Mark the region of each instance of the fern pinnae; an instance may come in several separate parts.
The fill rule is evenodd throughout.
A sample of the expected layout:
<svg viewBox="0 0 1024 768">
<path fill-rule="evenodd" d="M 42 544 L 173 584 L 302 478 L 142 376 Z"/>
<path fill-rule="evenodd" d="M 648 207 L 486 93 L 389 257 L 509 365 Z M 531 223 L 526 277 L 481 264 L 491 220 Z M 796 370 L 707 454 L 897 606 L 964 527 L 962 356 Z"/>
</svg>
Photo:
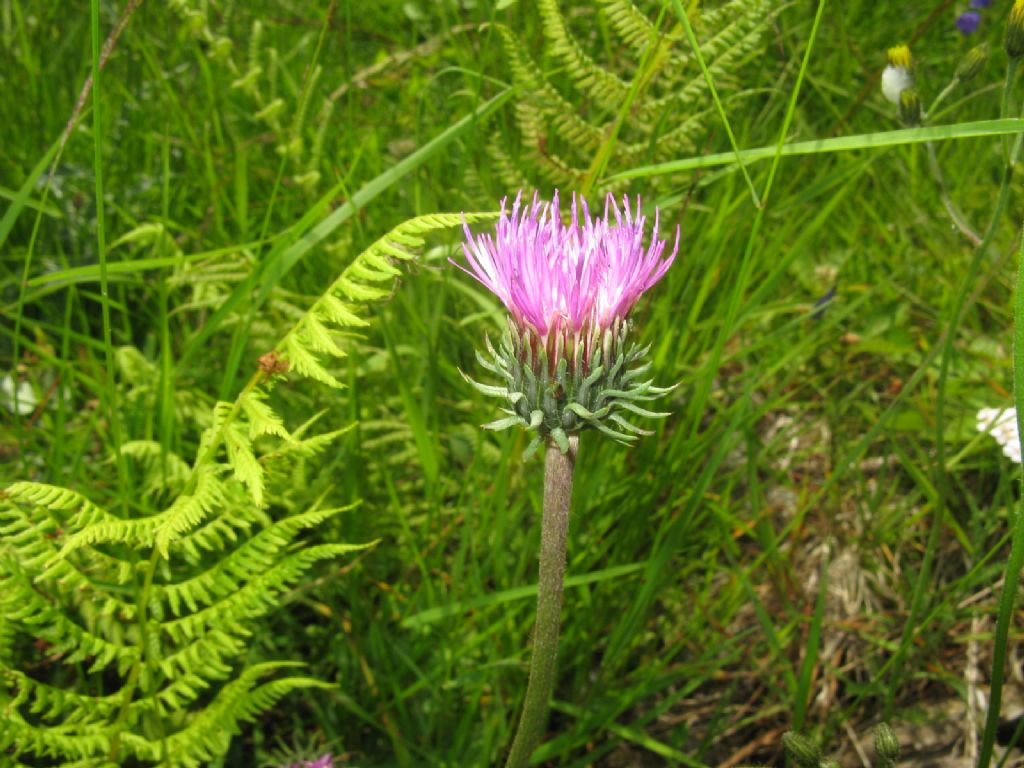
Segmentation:
<svg viewBox="0 0 1024 768">
<path fill-rule="evenodd" d="M 122 597 L 126 591 L 123 585 L 131 578 L 130 564 L 103 553 L 96 553 L 84 569 L 59 556 L 55 541 L 58 534 L 53 521 L 29 515 L 17 510 L 19 520 L 0 526 L 0 532 L 5 546 L 13 550 L 21 568 L 30 573 L 37 573 L 33 581 L 42 588 L 47 588 L 48 582 L 60 591 L 93 601 L 99 608 L 99 615 L 117 614 L 131 620 L 134 614 L 134 605 Z M 89 571 L 94 569 L 97 561 L 103 565 L 105 573 L 114 573 L 116 581 L 106 584 L 96 581 Z"/>
<path fill-rule="evenodd" d="M 162 585 L 155 590 L 154 599 L 166 602 L 174 615 L 181 615 L 184 604 L 192 611 L 196 611 L 201 603 L 210 604 L 236 590 L 238 584 L 246 581 L 275 562 L 278 553 L 292 543 L 296 535 L 303 530 L 315 527 L 335 515 L 353 509 L 356 503 L 342 507 L 322 510 L 316 510 L 287 517 L 262 530 L 207 570 L 184 581 Z"/>
<path fill-rule="evenodd" d="M 296 667 L 296 664 L 279 662 L 253 665 L 246 669 L 240 677 L 224 686 L 211 703 L 192 720 L 189 725 L 168 739 L 169 765 L 190 768 L 208 764 L 210 760 L 226 751 L 227 745 L 239 723 L 251 719 L 260 712 L 270 708 L 282 697 L 298 687 L 332 687 L 328 684 L 308 678 L 286 677 L 258 685 L 260 679 L 278 671 Z"/>
<path fill-rule="evenodd" d="M 138 461 L 143 468 L 142 481 L 145 493 L 150 496 L 155 496 L 164 491 L 182 490 L 188 478 L 190 467 L 181 457 L 174 453 L 167 451 L 165 446 L 155 440 L 130 440 L 121 445 L 122 453 Z"/>
<path fill-rule="evenodd" d="M 598 4 L 604 9 L 613 29 L 626 44 L 635 48 L 639 48 L 650 43 L 656 39 L 659 34 L 654 24 L 629 0 L 598 0 Z"/>
<path fill-rule="evenodd" d="M 138 648 L 116 644 L 81 626 L 65 616 L 55 603 L 45 597 L 36 590 L 30 576 L 10 559 L 3 564 L 6 574 L 0 581 L 4 594 L 0 601 L 7 619 L 15 621 L 34 628 L 38 638 L 50 643 L 50 653 L 66 664 L 71 665 L 92 657 L 91 671 L 101 670 L 117 662 L 119 670 L 129 666 L 140 657 Z"/>
<path fill-rule="evenodd" d="M 101 723 L 121 705 L 120 697 L 117 693 L 103 696 L 90 696 L 46 684 L 31 677 L 18 670 L 4 668 L 0 673 L 0 678 L 9 691 L 14 691 L 14 701 L 25 704 L 30 712 L 47 720 L 59 720 L 67 724 L 84 724 Z"/>
<path fill-rule="evenodd" d="M 240 662 L 257 621 L 283 602 L 304 573 L 315 564 L 373 544 L 303 544 L 301 534 L 348 508 L 314 509 L 275 521 L 270 517 L 268 481 L 279 466 L 314 455 L 351 427 L 308 437 L 316 416 L 290 433 L 267 399 L 275 378 L 285 372 L 340 385 L 329 369 L 329 361 L 344 354 L 344 333 L 364 325 L 363 305 L 391 295 L 400 262 L 412 260 L 428 232 L 462 224 L 461 214 L 437 214 L 416 218 L 395 228 L 350 263 L 322 297 L 301 316 L 233 402 L 216 403 L 187 478 L 179 464 L 172 480 L 182 490 L 163 510 L 141 517 L 119 517 L 72 490 L 35 483 L 14 483 L 0 495 L 0 693 L 5 718 L 0 718 L 0 750 L 82 764 L 127 761 L 187 766 L 205 765 L 226 751 L 233 729 L 296 688 L 324 684 L 293 674 L 294 664 L 245 665 Z M 94 700 L 78 689 L 66 693 L 30 683 L 12 665 L 11 647 L 19 633 L 47 641 L 49 653 L 69 669 L 81 664 L 87 675 L 103 674 L 110 696 Z M 144 464 L 167 460 L 158 443 L 139 441 L 129 451 Z M 167 734 L 156 741 L 144 733 L 153 717 Z M 491 213 L 465 215 L 469 223 L 495 217 Z M 257 454 L 257 440 L 273 443 L 272 450 Z M 145 359 L 138 355 L 127 362 L 145 368 Z M 160 478 L 162 490 L 172 483 Z"/>
<path fill-rule="evenodd" d="M 604 129 L 589 123 L 578 115 L 576 107 L 547 82 L 527 52 L 522 49 L 520 41 L 508 27 L 500 24 L 492 24 L 502 39 L 503 44 L 515 82 L 523 88 L 525 97 L 516 103 L 517 118 L 529 117 L 537 123 L 541 122 L 541 116 L 550 121 L 561 138 L 566 142 L 585 150 L 596 150 L 603 140 Z"/>
<path fill-rule="evenodd" d="M 619 167 L 693 151 L 712 114 L 703 104 L 708 94 L 707 80 L 693 67 L 696 59 L 680 29 L 661 30 L 661 22 L 648 19 L 632 0 L 599 0 L 595 7 L 624 43 L 626 59 L 642 63 L 629 77 L 613 68 L 606 68 L 584 52 L 582 41 L 568 29 L 565 0 L 541 0 L 537 6 L 544 35 L 546 52 L 558 59 L 569 86 L 582 93 L 596 108 L 582 115 L 575 100 L 566 99 L 537 68 L 522 41 L 506 27 L 496 25 L 513 79 L 524 95 L 516 104 L 515 123 L 521 138 L 521 152 L 514 160 L 507 154 L 508 139 L 497 136 L 487 147 L 495 174 L 510 188 L 522 187 L 530 178 L 586 191 L 591 187 L 602 192 L 620 189 L 625 182 L 603 182 L 606 169 L 613 163 Z M 715 80 L 728 86 L 733 69 L 758 49 L 759 43 L 779 4 L 776 0 L 731 0 L 719 8 L 692 14 L 703 33 L 699 48 Z"/>
<path fill-rule="evenodd" d="M 289 442 L 293 439 L 281 419 L 266 402 L 267 394 L 261 390 L 254 389 L 239 396 L 238 400 L 242 410 L 248 420 L 250 438 L 254 438 L 264 435 L 272 435 Z"/>
<path fill-rule="evenodd" d="M 164 622 L 159 627 L 176 643 L 186 642 L 200 636 L 211 626 L 229 626 L 249 621 L 265 615 L 276 606 L 276 598 L 294 584 L 295 580 L 314 562 L 335 557 L 365 548 L 366 545 L 324 544 L 304 548 L 282 558 L 270 569 L 264 571 L 227 596 L 205 607 L 181 617 Z"/>
<path fill-rule="evenodd" d="M 256 457 L 252 440 L 244 424 L 233 423 L 226 426 L 221 430 L 229 464 L 233 471 L 234 477 L 248 489 L 253 500 L 258 508 L 264 506 L 264 484 L 263 469 Z M 187 519 L 183 522 L 190 527 L 202 520 L 202 513 L 208 511 L 204 508 L 192 505 L 194 520 Z M 163 550 L 165 554 L 166 544 Z"/>
<path fill-rule="evenodd" d="M 565 25 L 557 0 L 539 0 L 537 6 L 541 15 L 545 37 L 549 40 L 552 52 L 562 59 L 569 73 L 575 79 L 579 89 L 585 91 L 599 104 L 610 113 L 614 113 L 628 95 L 630 85 L 613 73 L 601 67 L 585 53 Z"/>
<path fill-rule="evenodd" d="M 769 17 L 765 16 L 760 18 L 752 27 L 739 26 L 732 31 L 736 36 L 727 37 L 729 44 L 707 68 L 713 77 L 720 79 L 733 68 L 741 57 L 750 55 L 768 23 Z M 687 84 L 671 95 L 648 102 L 645 106 L 645 114 L 654 117 L 681 100 L 688 101 L 696 98 L 707 90 L 707 83 L 702 73 L 691 78 Z"/>
</svg>

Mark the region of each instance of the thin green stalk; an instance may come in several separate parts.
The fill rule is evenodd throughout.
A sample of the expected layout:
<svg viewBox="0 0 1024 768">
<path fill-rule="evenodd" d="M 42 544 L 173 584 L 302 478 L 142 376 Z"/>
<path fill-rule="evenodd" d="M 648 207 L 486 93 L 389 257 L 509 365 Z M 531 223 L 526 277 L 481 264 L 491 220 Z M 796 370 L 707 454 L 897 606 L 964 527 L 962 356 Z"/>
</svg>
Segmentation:
<svg viewBox="0 0 1024 768">
<path fill-rule="evenodd" d="M 94 166 L 97 243 L 100 278 L 101 312 L 105 359 L 104 393 L 108 415 L 116 469 L 123 498 L 127 498 L 127 467 L 121 451 L 122 440 L 120 418 L 117 408 L 117 398 L 114 381 L 114 364 L 110 309 L 109 284 L 107 270 L 107 253 L 105 235 L 105 218 L 102 158 L 101 68 L 100 64 L 101 44 L 99 17 L 99 0 L 91 0 L 93 138 L 94 142 Z"/>
<path fill-rule="evenodd" d="M 934 113 L 937 108 L 954 89 L 959 85 L 960 81 L 959 76 L 955 76 L 938 95 L 925 113 L 926 118 Z"/>
<path fill-rule="evenodd" d="M 1024 466 L 1021 468 L 1022 494 L 1014 521 L 1010 556 L 1006 564 L 995 633 L 989 702 L 978 761 L 978 768 L 988 768 L 994 748 L 995 738 L 999 723 L 1004 672 L 1007 654 L 1008 635 L 1013 616 L 1021 571 L 1024 566 Z M 1018 258 L 1018 268 L 1014 306 L 1013 387 L 1018 433 L 1024 436 L 1024 238 L 1022 238 Z"/>
<path fill-rule="evenodd" d="M 566 559 L 566 548 L 574 469 L 578 445 L 578 436 L 570 436 L 569 451 L 564 455 L 552 442 L 546 450 L 537 609 L 528 685 L 518 729 L 505 768 L 523 768 L 529 764 L 532 755 L 543 735 L 554 684 Z"/>
<path fill-rule="evenodd" d="M 1012 147 L 1006 154 L 1002 180 L 992 216 L 981 243 L 977 248 L 955 299 L 949 328 L 943 341 L 937 391 L 935 423 L 935 438 L 936 442 L 934 518 L 931 523 L 923 561 L 912 595 L 910 609 L 896 654 L 883 712 L 883 719 L 891 719 L 896 693 L 903 681 L 903 665 L 918 623 L 942 529 L 944 524 L 947 489 L 945 450 L 945 403 L 950 364 L 954 351 L 954 345 L 970 288 L 974 283 L 980 265 L 990 248 L 1008 201 L 1013 168 L 1021 148 L 1021 138 L 1019 134 Z M 1001 117 L 1007 117 L 1013 84 L 1016 78 L 1017 61 L 1011 58 L 1008 63 L 1001 108 Z"/>
<path fill-rule="evenodd" d="M 976 249 L 981 243 L 981 238 L 972 229 L 965 216 L 955 204 L 948 192 L 940 165 L 939 165 L 934 142 L 928 141 L 926 145 L 929 165 L 940 194 L 941 201 L 954 225 L 971 243 Z"/>
<path fill-rule="evenodd" d="M 742 157 L 723 106 L 715 88 L 712 77 L 701 52 L 700 47 L 686 11 L 679 0 L 672 0 L 672 4 L 684 27 L 689 42 L 706 81 L 716 108 L 720 116 L 738 164 L 750 191 L 755 207 L 760 208 L 762 204 Z"/>
</svg>

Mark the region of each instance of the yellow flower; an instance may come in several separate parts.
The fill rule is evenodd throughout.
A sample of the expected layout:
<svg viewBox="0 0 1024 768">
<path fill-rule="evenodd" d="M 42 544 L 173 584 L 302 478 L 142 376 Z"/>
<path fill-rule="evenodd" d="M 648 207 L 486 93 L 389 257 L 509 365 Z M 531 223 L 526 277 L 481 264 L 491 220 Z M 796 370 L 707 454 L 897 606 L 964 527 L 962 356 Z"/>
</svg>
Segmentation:
<svg viewBox="0 0 1024 768">
<path fill-rule="evenodd" d="M 909 47 L 905 43 L 888 49 L 887 55 L 889 65 L 895 67 L 907 69 L 911 66 L 911 55 Z M 1024 0 L 1017 0 L 1017 5 L 1024 5 Z"/>
</svg>

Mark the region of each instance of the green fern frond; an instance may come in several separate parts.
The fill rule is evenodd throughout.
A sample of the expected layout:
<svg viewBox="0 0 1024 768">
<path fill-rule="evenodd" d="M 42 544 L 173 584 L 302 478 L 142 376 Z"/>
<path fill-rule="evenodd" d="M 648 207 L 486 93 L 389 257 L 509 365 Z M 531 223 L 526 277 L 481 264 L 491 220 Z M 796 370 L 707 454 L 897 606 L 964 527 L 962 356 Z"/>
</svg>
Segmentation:
<svg viewBox="0 0 1024 768">
<path fill-rule="evenodd" d="M 582 150 L 596 151 L 605 138 L 605 129 L 591 124 L 579 116 L 576 107 L 548 83 L 511 29 L 501 24 L 493 24 L 494 28 L 500 35 L 516 84 L 523 88 L 525 97 L 517 102 L 516 110 L 539 124 L 546 119 L 560 138 Z"/>
<path fill-rule="evenodd" d="M 75 512 L 72 516 L 64 515 L 60 516 L 63 520 L 65 527 L 74 530 L 83 528 L 106 519 L 116 519 L 78 493 L 66 488 L 40 483 L 22 481 L 14 483 L 1 492 L 0 500 L 5 499 L 18 503 L 33 505 L 55 512 Z"/>
<path fill-rule="evenodd" d="M 91 725 L 103 722 L 122 705 L 122 697 L 117 693 L 104 696 L 89 696 L 38 681 L 18 670 L 4 667 L 0 669 L 0 690 L 6 690 L 6 696 L 19 705 L 23 702 L 27 711 L 46 720 L 59 720 L 66 725 Z"/>
<path fill-rule="evenodd" d="M 567 28 L 556 0 L 539 0 L 537 6 L 541 16 L 544 34 L 549 43 L 551 52 L 562 60 L 569 73 L 574 79 L 577 88 L 584 92 L 605 110 L 614 114 L 628 97 L 630 85 L 610 71 L 603 68 L 584 52 L 582 48 Z"/>
<path fill-rule="evenodd" d="M 134 605 L 122 598 L 123 587 L 132 577 L 131 564 L 105 553 L 98 553 L 81 567 L 65 559 L 58 559 L 57 541 L 62 533 L 57 522 L 38 506 L 9 505 L 0 509 L 0 546 L 24 571 L 38 573 L 34 581 L 42 587 L 76 599 L 86 599 L 99 608 L 99 615 L 118 615 L 130 619 L 134 614 Z M 98 564 L 107 575 L 114 574 L 115 583 L 102 584 L 94 580 L 91 574 Z"/>
<path fill-rule="evenodd" d="M 318 525 L 336 514 L 353 508 L 355 504 L 332 509 L 312 511 L 287 517 L 264 529 L 235 549 L 211 568 L 184 581 L 162 585 L 156 592 L 155 599 L 166 601 L 172 613 L 177 616 L 181 615 L 185 606 L 194 613 L 202 605 L 209 605 L 237 590 L 239 584 L 249 581 L 272 566 L 277 561 L 280 551 L 290 545 L 299 532 Z"/>
<path fill-rule="evenodd" d="M 305 333 L 294 333 L 289 336 L 284 343 L 283 349 L 285 357 L 289 362 L 292 371 L 304 377 L 313 379 L 333 388 L 339 389 L 343 387 L 342 383 L 327 371 L 321 364 L 315 353 L 311 350 L 309 341 L 305 339 Z"/>
<path fill-rule="evenodd" d="M 122 453 L 138 461 L 143 470 L 142 480 L 145 495 L 154 496 L 163 491 L 177 491 L 183 488 L 188 478 L 190 470 L 189 465 L 178 455 L 165 449 L 161 442 L 150 440 L 134 440 L 123 443 L 121 447 Z"/>
<path fill-rule="evenodd" d="M 29 575 L 12 558 L 5 558 L 0 563 L 0 607 L 7 620 L 32 629 L 35 636 L 49 645 L 49 653 L 69 666 L 91 659 L 89 671 L 93 672 L 105 669 L 116 662 L 119 670 L 125 669 L 140 658 L 139 648 L 109 641 L 100 635 L 81 626 L 70 618 L 56 600 L 48 599 L 36 589 Z"/>
<path fill-rule="evenodd" d="M 7 713 L 4 721 L 0 725 L 0 753 L 12 748 L 22 752 L 28 752 L 47 757 L 58 757 L 81 761 L 96 760 L 109 752 L 111 740 L 107 731 L 90 726 L 85 728 L 78 725 L 56 725 L 36 726 L 25 721 L 16 710 Z"/>
<path fill-rule="evenodd" d="M 520 138 L 521 154 L 514 160 L 507 155 L 508 137 L 496 136 L 487 148 L 495 175 L 510 189 L 541 185 L 577 188 L 593 185 L 600 191 L 613 191 L 621 185 L 588 178 L 593 157 L 613 138 L 609 171 L 643 162 L 654 162 L 693 150 L 712 120 L 706 77 L 695 67 L 695 58 L 677 20 L 670 13 L 661 29 L 630 0 L 599 0 L 596 10 L 624 42 L 623 61 L 649 62 L 643 73 L 632 72 L 617 61 L 613 66 L 603 65 L 584 50 L 584 41 L 568 30 L 569 0 L 542 0 L 537 5 L 546 45 L 545 52 L 559 60 L 565 85 L 581 93 L 584 98 L 569 100 L 537 66 L 521 40 L 507 27 L 495 24 L 513 80 L 523 93 L 515 107 L 515 123 Z M 778 0 L 731 0 L 717 9 L 691 14 L 701 39 L 699 48 L 720 93 L 735 87 L 735 69 L 759 50 L 765 30 L 778 7 Z M 629 113 L 619 116 L 620 107 L 632 93 L 632 78 L 644 77 L 645 86 L 634 94 Z M 755 91 L 747 91 L 736 96 L 744 99 Z"/>
<path fill-rule="evenodd" d="M 613 28 L 623 41 L 627 45 L 637 48 L 647 45 L 657 38 L 657 31 L 654 25 L 643 12 L 638 9 L 630 0 L 598 0 Z"/>
<path fill-rule="evenodd" d="M 175 680 L 188 677 L 199 672 L 206 680 L 224 680 L 233 673 L 232 661 L 245 651 L 247 644 L 246 639 L 252 634 L 246 626 L 233 628 L 231 633 L 217 629 L 212 629 L 204 635 L 189 643 L 182 645 L 175 650 L 165 654 L 159 659 L 159 668 L 168 679 Z"/>
<path fill-rule="evenodd" d="M 264 501 L 264 487 L 263 470 L 256 458 L 251 438 L 241 424 L 229 424 L 223 429 L 222 434 L 227 453 L 229 465 L 233 468 L 235 478 L 248 488 L 256 505 L 262 508 Z M 195 520 L 185 520 L 189 529 L 202 520 L 198 513 L 206 510 L 200 507 L 195 514 Z M 166 537 L 164 543 L 170 540 Z"/>
<path fill-rule="evenodd" d="M 494 218 L 497 214 L 483 213 L 466 214 L 434 214 L 417 217 L 398 226 L 379 239 L 352 261 L 324 294 L 284 338 L 278 348 L 296 374 L 319 381 L 334 388 L 342 388 L 341 382 L 327 370 L 322 357 L 342 357 L 345 353 L 332 336 L 332 328 L 339 330 L 366 325 L 359 316 L 359 306 L 387 298 L 392 292 L 382 284 L 392 284 L 401 273 L 393 264 L 397 261 L 410 261 L 416 258 L 415 250 L 423 245 L 425 234 L 438 230 Z"/>
<path fill-rule="evenodd" d="M 301 574 L 317 561 L 331 558 L 363 548 L 367 545 L 325 544 L 304 548 L 279 560 L 272 568 L 266 570 L 226 597 L 206 607 L 182 617 L 162 623 L 160 627 L 175 643 L 188 642 L 212 627 L 237 626 L 265 615 L 275 607 L 277 597 L 292 586 Z"/>
<path fill-rule="evenodd" d="M 222 688 L 212 702 L 192 719 L 186 727 L 169 737 L 167 741 L 169 765 L 190 768 L 209 764 L 211 760 L 225 752 L 231 739 L 237 732 L 239 723 L 251 720 L 260 712 L 273 707 L 283 696 L 299 688 L 326 688 L 332 686 L 310 678 L 286 677 L 259 684 L 261 679 L 278 670 L 302 666 L 298 664 L 265 663 L 248 667 L 240 677 Z"/>
<path fill-rule="evenodd" d="M 292 438 L 281 419 L 266 402 L 266 393 L 256 389 L 242 394 L 238 400 L 241 408 L 248 420 L 250 438 L 254 438 L 264 435 L 274 435 L 287 441 Z"/>
<path fill-rule="evenodd" d="M 224 551 L 234 544 L 251 529 L 268 523 L 268 519 L 262 510 L 246 505 L 247 498 L 240 498 L 244 493 L 240 491 L 230 497 L 231 503 L 227 504 L 218 515 L 201 526 L 169 543 L 169 554 L 172 556 L 181 555 L 188 563 L 195 564 L 201 561 L 205 553 Z"/>
<path fill-rule="evenodd" d="M 529 189 L 534 186 L 522 169 L 523 165 L 516 162 L 507 152 L 500 136 L 495 136 L 486 146 L 489 161 L 493 171 L 507 190 L 514 190 Z"/>
<path fill-rule="evenodd" d="M 281 471 L 317 454 L 351 427 L 319 435 L 309 434 L 317 416 L 290 432 L 269 401 L 274 365 L 257 373 L 234 402 L 215 403 L 208 414 L 197 457 L 190 469 L 155 441 L 130 441 L 126 452 L 142 465 L 150 494 L 175 489 L 179 494 L 159 512 L 140 515 L 135 504 L 114 514 L 72 490 L 36 483 L 14 483 L 0 494 L 0 755 L 9 750 L 44 761 L 102 765 L 114 750 L 122 761 L 188 766 L 207 764 L 224 753 L 235 729 L 295 688 L 322 685 L 305 677 L 266 678 L 290 665 L 244 665 L 247 645 L 258 621 L 279 605 L 311 566 L 371 546 L 334 543 L 306 545 L 302 535 L 348 507 L 314 510 L 273 520 L 269 500 L 281 502 L 288 496 L 272 483 Z M 342 343 L 351 329 L 364 326 L 364 304 L 391 295 L 401 262 L 414 259 L 428 232 L 463 223 L 461 215 L 441 214 L 417 218 L 392 230 L 349 264 L 323 296 L 302 314 L 275 350 L 296 374 L 337 383 L 326 362 L 346 353 Z M 78 683 L 65 689 L 30 677 L 15 666 L 13 647 L 27 638 L 39 642 L 49 661 L 58 661 Z M 133 377 L 151 387 L 152 365 L 132 347 L 122 351 L 123 385 L 131 388 Z M 160 721 L 167 736 L 162 744 L 151 739 L 153 720 Z M 497 214 L 468 214 L 468 223 L 493 218 Z M 101 675 L 104 696 L 91 696 Z"/>
</svg>

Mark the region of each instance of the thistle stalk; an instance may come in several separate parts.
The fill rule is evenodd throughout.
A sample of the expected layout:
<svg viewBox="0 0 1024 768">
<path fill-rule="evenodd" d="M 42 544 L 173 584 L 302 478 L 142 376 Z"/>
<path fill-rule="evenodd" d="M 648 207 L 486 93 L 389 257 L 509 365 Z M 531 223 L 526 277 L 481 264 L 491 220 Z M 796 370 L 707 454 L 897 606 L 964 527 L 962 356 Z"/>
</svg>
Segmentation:
<svg viewBox="0 0 1024 768">
<path fill-rule="evenodd" d="M 466 225 L 463 249 L 466 266 L 452 262 L 494 294 L 508 310 L 509 331 L 497 350 L 487 341 L 488 357 L 477 352 L 478 363 L 497 377 L 496 384 L 482 384 L 462 374 L 480 393 L 501 400 L 503 417 L 481 426 L 495 431 L 520 426 L 535 435 L 523 453 L 524 460 L 541 446 L 546 446 L 545 478 L 537 608 L 531 664 L 522 715 L 506 765 L 510 768 L 526 767 L 544 732 L 555 675 L 572 485 L 579 432 L 591 428 L 620 443 L 631 444 L 651 432 L 631 423 L 632 417 L 663 418 L 668 415 L 643 407 L 675 387 L 658 387 L 646 377 L 651 366 L 643 360 L 647 351 L 631 340 L 628 315 L 641 296 L 665 275 L 679 250 L 679 227 L 673 247 L 666 255 L 668 240 L 659 238 L 659 213 L 656 208 L 649 244 L 644 246 L 646 221 L 639 199 L 622 198 L 622 208 L 612 195 L 606 195 L 603 215 L 593 215 L 584 199 L 574 195 L 568 222 L 562 218 L 556 189 L 550 204 L 534 194 L 532 203 L 524 204 L 521 192 L 508 212 L 505 203 L 493 234 L 475 234 Z"/>
<path fill-rule="evenodd" d="M 569 450 L 564 454 L 553 442 L 548 444 L 545 460 L 544 489 L 536 619 L 528 684 L 518 728 L 505 768 L 525 768 L 544 733 L 551 695 L 554 687 L 564 578 L 566 565 L 566 548 L 575 461 L 578 447 L 578 436 L 572 434 L 569 439 Z"/>
</svg>

